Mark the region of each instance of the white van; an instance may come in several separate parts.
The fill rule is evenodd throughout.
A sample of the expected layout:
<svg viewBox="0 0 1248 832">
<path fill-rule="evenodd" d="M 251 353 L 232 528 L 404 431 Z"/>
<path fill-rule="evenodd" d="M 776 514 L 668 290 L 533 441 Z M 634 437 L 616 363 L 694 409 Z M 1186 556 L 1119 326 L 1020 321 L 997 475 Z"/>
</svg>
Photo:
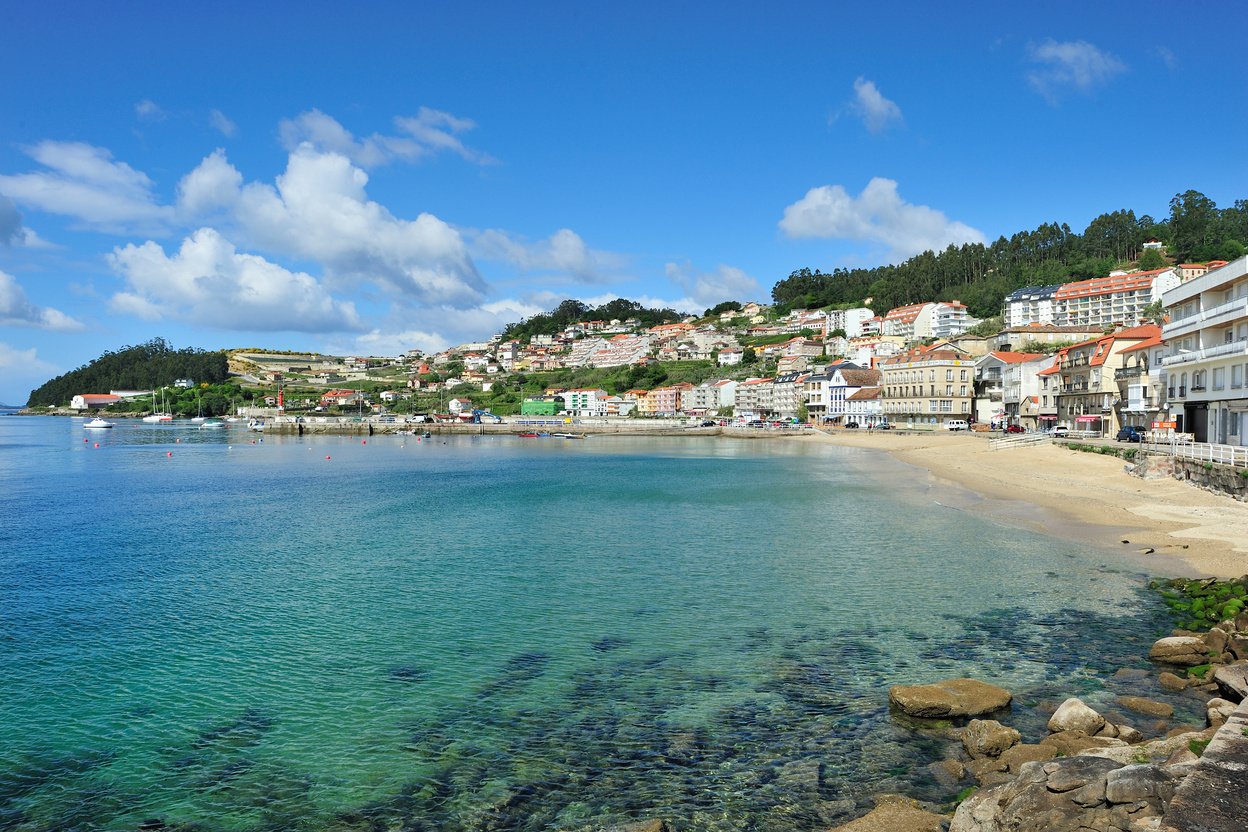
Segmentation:
<svg viewBox="0 0 1248 832">
<path fill-rule="evenodd" d="M 967 421 L 963 420 L 949 420 L 944 423 L 944 429 L 951 431 L 962 431 L 969 430 L 969 425 Z"/>
</svg>

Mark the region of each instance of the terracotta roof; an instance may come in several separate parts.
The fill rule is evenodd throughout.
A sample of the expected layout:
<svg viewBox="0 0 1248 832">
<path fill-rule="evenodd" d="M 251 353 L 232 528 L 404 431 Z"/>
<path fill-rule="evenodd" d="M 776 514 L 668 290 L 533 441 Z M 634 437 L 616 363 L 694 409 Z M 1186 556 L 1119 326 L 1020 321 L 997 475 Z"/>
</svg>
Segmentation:
<svg viewBox="0 0 1248 832">
<path fill-rule="evenodd" d="M 991 356 L 1005 363 L 1011 364 L 1024 363 L 1043 356 L 1043 353 L 1024 353 L 1004 351 L 995 351 L 990 353 Z"/>
<path fill-rule="evenodd" d="M 867 369 L 844 369 L 840 371 L 841 375 L 850 386 L 867 387 L 878 385 L 880 381 L 882 374 L 879 370 Z"/>
<path fill-rule="evenodd" d="M 1123 274 L 1064 284 L 1055 295 L 1055 299 L 1072 299 L 1110 294 L 1150 287 L 1157 276 L 1164 272 L 1171 271 L 1171 266 L 1166 268 Z"/>
<path fill-rule="evenodd" d="M 880 389 L 877 387 L 864 387 L 846 398 L 847 401 L 858 401 L 875 399 L 880 397 Z"/>
<path fill-rule="evenodd" d="M 1121 350 L 1120 354 L 1142 350 L 1146 350 L 1155 347 L 1163 345 L 1162 336 L 1158 335 L 1154 337 L 1144 340 L 1139 343 Z"/>
</svg>

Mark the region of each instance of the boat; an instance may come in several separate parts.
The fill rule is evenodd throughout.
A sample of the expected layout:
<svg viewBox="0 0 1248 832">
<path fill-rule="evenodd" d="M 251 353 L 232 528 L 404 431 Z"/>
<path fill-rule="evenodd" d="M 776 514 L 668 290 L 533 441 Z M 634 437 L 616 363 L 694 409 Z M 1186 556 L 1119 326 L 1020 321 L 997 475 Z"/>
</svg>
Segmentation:
<svg viewBox="0 0 1248 832">
<path fill-rule="evenodd" d="M 225 428 L 226 426 L 224 422 L 213 419 L 208 419 L 199 424 L 199 429 L 210 429 Z"/>
<path fill-rule="evenodd" d="M 248 428 L 253 431 L 259 432 L 263 432 L 265 425 L 263 419 L 251 419 L 248 423 Z"/>
<path fill-rule="evenodd" d="M 538 438 L 539 434 L 535 432 L 522 432 L 517 434 L 518 437 L 523 438 Z"/>
<path fill-rule="evenodd" d="M 172 414 L 165 412 L 156 411 L 156 392 L 153 390 L 153 413 L 146 416 L 142 417 L 142 421 L 146 423 L 160 423 L 172 421 Z M 162 391 L 162 400 L 163 398 L 163 389 Z"/>
<path fill-rule="evenodd" d="M 566 432 L 555 432 L 548 435 L 552 438 L 569 439 L 584 439 L 586 438 L 584 434 L 578 434 Z"/>
<path fill-rule="evenodd" d="M 84 423 L 83 427 L 86 429 L 110 429 L 114 427 L 114 424 L 98 417 Z"/>
</svg>

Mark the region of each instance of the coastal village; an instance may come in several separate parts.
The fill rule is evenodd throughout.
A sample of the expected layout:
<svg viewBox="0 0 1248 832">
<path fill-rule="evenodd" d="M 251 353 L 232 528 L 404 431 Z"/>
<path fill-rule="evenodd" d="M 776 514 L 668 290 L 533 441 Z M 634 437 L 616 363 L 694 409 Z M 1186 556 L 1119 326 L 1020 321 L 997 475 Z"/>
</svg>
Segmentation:
<svg viewBox="0 0 1248 832">
<path fill-rule="evenodd" d="M 716 314 L 643 328 L 637 319 L 577 321 L 556 334 L 506 340 L 501 336 L 428 355 L 416 350 L 391 358 L 237 352 L 231 366 L 244 380 L 272 389 L 259 416 L 299 411 L 353 414 L 411 413 L 413 399 L 438 397 L 429 420 L 469 421 L 504 417 L 612 420 L 617 418 L 690 419 L 756 427 L 800 423 L 852 428 L 975 429 L 1114 437 L 1124 429 L 1234 446 L 1248 444 L 1248 257 L 1229 262 L 1182 263 L 1146 271 L 1116 271 L 1103 278 L 1016 290 L 1005 297 L 999 327 L 986 326 L 956 300 L 917 303 L 878 312 L 869 307 L 779 310 L 756 303 L 732 303 Z M 682 365 L 691 362 L 714 368 L 706 380 L 613 391 L 597 387 L 548 387 L 509 406 L 490 399 L 496 389 L 528 374 L 555 370 Z M 77 395 L 71 406 L 79 410 L 104 408 L 127 396 L 151 395 L 146 390 Z M 318 388 L 316 396 L 282 397 L 281 388 Z"/>
</svg>

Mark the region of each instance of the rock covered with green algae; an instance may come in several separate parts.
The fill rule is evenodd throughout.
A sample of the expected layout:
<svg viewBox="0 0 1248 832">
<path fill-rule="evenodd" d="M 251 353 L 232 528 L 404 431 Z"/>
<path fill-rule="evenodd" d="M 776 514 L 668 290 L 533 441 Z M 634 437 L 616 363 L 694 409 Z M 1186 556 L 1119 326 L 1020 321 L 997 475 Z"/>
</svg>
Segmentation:
<svg viewBox="0 0 1248 832">
<path fill-rule="evenodd" d="M 910 716 L 925 718 L 976 717 L 1002 710 L 1010 705 L 1013 697 L 1009 691 L 982 681 L 966 678 L 959 678 L 923 685 L 894 685 L 889 692 L 889 702 Z"/>
</svg>

